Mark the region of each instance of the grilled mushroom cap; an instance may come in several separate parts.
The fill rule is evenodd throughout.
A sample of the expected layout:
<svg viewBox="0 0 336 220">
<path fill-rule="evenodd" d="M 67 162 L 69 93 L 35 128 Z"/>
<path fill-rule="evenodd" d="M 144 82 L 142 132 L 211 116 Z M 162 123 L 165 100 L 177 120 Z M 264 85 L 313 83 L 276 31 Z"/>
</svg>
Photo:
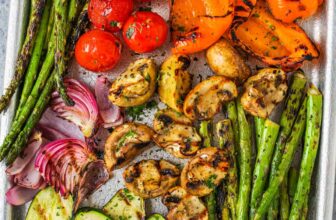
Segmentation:
<svg viewBox="0 0 336 220">
<path fill-rule="evenodd" d="M 207 220 L 208 218 L 208 212 L 206 207 L 201 200 L 201 199 L 196 196 L 195 196 L 188 194 L 174 207 L 168 212 L 167 216 L 167 220 L 177 220 L 175 219 L 182 220 L 195 220 L 193 219 L 202 220 Z"/>
<path fill-rule="evenodd" d="M 143 160 L 126 168 L 123 174 L 124 179 L 126 187 L 135 194 L 143 198 L 154 198 L 162 195 L 175 185 L 177 181 L 180 174 L 178 167 L 165 160 Z"/>
<path fill-rule="evenodd" d="M 213 117 L 220 109 L 222 103 L 234 99 L 238 94 L 237 88 L 234 82 L 223 76 L 213 76 L 201 82 L 189 92 L 184 102 L 183 110 L 186 116 L 192 120 L 194 120 L 197 118 L 201 120 L 205 119 L 209 119 Z"/>
<path fill-rule="evenodd" d="M 168 192 L 163 195 L 162 198 L 162 202 L 169 210 L 177 206 L 182 199 L 186 196 L 188 195 L 187 191 L 180 186 L 176 186 L 168 190 Z"/>
<path fill-rule="evenodd" d="M 249 78 L 244 85 L 244 92 L 241 98 L 241 102 L 245 110 L 254 116 L 258 116 L 263 118 L 267 118 L 272 112 L 276 105 L 284 99 L 288 88 L 287 84 L 286 75 L 284 71 L 280 69 L 272 68 L 267 68 L 261 70 L 255 75 Z"/>
<path fill-rule="evenodd" d="M 214 147 L 211 147 L 200 150 L 197 155 L 188 162 L 183 169 L 181 175 L 181 186 L 189 193 L 193 195 L 201 197 L 207 195 L 212 192 L 215 187 L 219 185 L 221 181 L 226 177 L 227 171 L 229 167 L 226 156 L 225 151 L 218 149 Z"/>
<path fill-rule="evenodd" d="M 192 126 L 192 121 L 183 114 L 169 108 L 167 108 L 162 110 L 161 110 L 156 113 L 154 119 L 153 124 L 153 128 L 155 132 L 159 132 L 164 129 L 165 129 L 170 125 L 174 123 L 179 124 Z"/>
<path fill-rule="evenodd" d="M 183 55 L 172 55 L 163 63 L 159 72 L 158 83 L 158 90 L 159 96 L 162 102 L 166 104 L 171 108 L 182 113 L 183 109 L 183 101 L 185 97 L 191 88 L 192 81 L 192 77 L 187 70 L 190 64 L 190 57 Z"/>
<path fill-rule="evenodd" d="M 140 59 L 131 64 L 126 71 L 119 76 L 112 84 L 109 93 L 109 98 L 112 103 L 118 106 L 125 107 L 135 106 L 140 105 L 146 102 L 155 93 L 157 75 L 156 70 L 156 65 L 152 59 Z"/>
<path fill-rule="evenodd" d="M 154 133 L 151 128 L 145 125 L 137 123 L 127 123 L 117 127 L 111 134 L 107 140 L 105 144 L 105 150 L 104 158 L 107 168 L 111 171 L 116 168 L 120 168 L 124 166 L 137 155 L 141 153 L 148 145 L 151 141 L 152 137 Z"/>
</svg>

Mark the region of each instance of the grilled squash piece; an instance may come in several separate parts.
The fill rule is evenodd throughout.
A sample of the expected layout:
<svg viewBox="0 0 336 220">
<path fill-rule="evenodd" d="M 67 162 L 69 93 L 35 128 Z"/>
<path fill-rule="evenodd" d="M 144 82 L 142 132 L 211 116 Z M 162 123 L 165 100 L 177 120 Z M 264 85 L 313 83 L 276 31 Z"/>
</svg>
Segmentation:
<svg viewBox="0 0 336 220">
<path fill-rule="evenodd" d="M 165 218 L 160 214 L 156 214 L 158 213 L 154 214 L 148 217 L 147 220 L 165 220 Z"/>
<path fill-rule="evenodd" d="M 107 216 L 101 211 L 98 209 L 86 207 L 79 209 L 73 219 L 76 220 L 113 220 Z"/>
<path fill-rule="evenodd" d="M 241 102 L 244 109 L 251 114 L 263 118 L 267 118 L 272 112 L 276 105 L 284 99 L 288 88 L 287 83 L 286 76 L 285 72 L 280 69 L 272 68 L 267 68 L 261 70 L 255 75 L 249 78 L 244 85 L 244 92 L 241 98 Z"/>
<path fill-rule="evenodd" d="M 153 139 L 157 145 L 161 147 L 171 154 L 178 158 L 189 158 L 195 155 L 200 148 L 202 139 L 201 138 L 194 127 L 193 128 L 192 123 L 186 116 L 171 109 L 165 109 L 157 112 L 154 118 L 153 126 L 156 133 L 153 137 Z"/>
<path fill-rule="evenodd" d="M 174 219 L 183 219 L 187 220 L 192 219 L 204 219 L 204 220 L 208 219 L 208 213 L 206 208 L 200 198 L 191 195 L 187 193 L 187 191 L 180 186 L 177 186 L 172 188 L 163 196 L 162 200 L 163 204 L 167 207 L 169 211 L 166 219 L 176 220 Z"/>
<path fill-rule="evenodd" d="M 176 111 L 183 112 L 183 102 L 185 97 L 190 90 L 191 89 L 192 77 L 187 70 L 190 64 L 190 59 L 188 56 L 180 55 L 172 55 L 163 63 L 159 72 L 158 83 L 158 91 L 160 100 L 168 106 Z"/>
<path fill-rule="evenodd" d="M 219 185 L 221 181 L 225 178 L 229 166 L 226 155 L 224 151 L 214 147 L 208 147 L 210 148 L 205 148 L 199 151 L 197 155 L 188 162 L 183 169 L 181 175 L 181 186 L 190 194 L 200 197 L 207 195 L 212 192 L 215 187 Z"/>
<path fill-rule="evenodd" d="M 198 119 L 200 120 L 209 119 L 213 117 L 220 109 L 222 102 L 229 101 L 237 97 L 238 93 L 237 88 L 234 82 L 223 76 L 213 76 L 201 82 L 189 92 L 184 102 L 184 114 L 192 120 Z"/>
<path fill-rule="evenodd" d="M 299 68 L 305 60 L 311 60 L 319 57 L 319 51 L 303 30 L 296 23 L 287 24 L 275 19 L 269 12 L 265 1 L 258 1 L 247 21 L 233 27 L 230 32 L 231 39 L 242 48 L 246 51 L 260 59 L 268 65 L 278 66 L 285 70 L 294 70 Z"/>
<path fill-rule="evenodd" d="M 126 123 L 119 126 L 111 133 L 105 144 L 104 155 L 104 159 L 107 167 L 110 171 L 120 168 L 124 166 L 137 155 L 144 151 L 151 141 L 152 137 L 154 133 L 151 128 L 145 125 L 137 123 Z"/>
<path fill-rule="evenodd" d="M 122 189 L 121 188 L 103 208 L 104 213 L 105 213 L 113 219 L 122 219 L 143 220 L 145 217 L 145 205 L 144 201 L 141 197 L 137 196 L 130 191 L 126 188 Z"/>
<path fill-rule="evenodd" d="M 157 75 L 156 70 L 156 65 L 152 59 L 139 59 L 130 65 L 124 73 L 123 73 L 113 82 L 109 91 L 109 98 L 112 103 L 118 106 L 125 107 L 137 106 L 143 104 L 149 100 L 155 92 L 156 86 Z"/>
<path fill-rule="evenodd" d="M 180 174 L 178 167 L 165 160 L 143 160 L 126 168 L 123 174 L 124 179 L 126 187 L 135 194 L 143 198 L 154 198 L 162 195 L 175 185 L 177 181 Z"/>
<path fill-rule="evenodd" d="M 240 84 L 246 80 L 251 74 L 250 68 L 246 64 L 245 62 L 238 53 L 231 45 L 226 39 L 222 39 L 207 49 L 206 54 L 206 58 L 210 68 L 218 75 L 221 75 L 231 79 L 238 84 Z"/>
</svg>

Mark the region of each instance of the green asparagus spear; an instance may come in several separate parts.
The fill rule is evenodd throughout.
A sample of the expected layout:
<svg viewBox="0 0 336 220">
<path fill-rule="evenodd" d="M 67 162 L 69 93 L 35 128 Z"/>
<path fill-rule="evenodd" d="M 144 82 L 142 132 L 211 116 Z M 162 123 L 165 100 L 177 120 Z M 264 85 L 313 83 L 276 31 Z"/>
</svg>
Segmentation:
<svg viewBox="0 0 336 220">
<path fill-rule="evenodd" d="M 256 152 L 259 152 L 260 147 L 261 143 L 262 136 L 264 129 L 264 127 L 265 119 L 258 117 L 254 117 L 255 130 L 256 136 L 255 134 L 256 138 L 257 149 L 258 151 Z"/>
<path fill-rule="evenodd" d="M 244 220 L 248 219 L 250 195 L 252 178 L 251 170 L 252 172 L 251 164 L 252 150 L 251 131 L 249 123 L 246 118 L 244 110 L 240 102 L 238 100 L 237 105 L 238 118 L 239 126 L 239 147 L 238 156 L 240 172 L 239 187 L 239 192 L 237 204 L 237 220 Z"/>
<path fill-rule="evenodd" d="M 19 55 L 17 59 L 14 76 L 5 92 L 5 94 L 1 96 L 0 101 L 0 112 L 2 112 L 8 105 L 13 95 L 20 84 L 28 66 L 31 55 L 34 47 L 37 34 L 40 24 L 45 3 L 45 0 L 32 0 L 31 5 L 32 11 L 32 15 L 30 19 L 25 40 L 23 46 Z"/>
<path fill-rule="evenodd" d="M 253 219 L 253 217 L 260 201 L 266 183 L 270 168 L 271 159 L 274 149 L 275 143 L 277 139 L 279 130 L 279 125 L 275 123 L 270 120 L 266 119 L 264 123 L 263 130 L 260 141 L 260 147 L 258 151 L 257 157 L 253 174 L 253 184 L 251 196 L 250 209 L 250 218 Z"/>
<path fill-rule="evenodd" d="M 288 220 L 289 218 L 290 206 L 288 190 L 288 175 L 286 175 L 283 181 L 283 182 L 280 187 L 280 219 L 283 220 Z"/>
<path fill-rule="evenodd" d="M 290 216 L 291 220 L 299 219 L 302 212 L 305 204 L 305 200 L 308 196 L 310 191 L 311 182 L 311 178 L 319 145 L 321 124 L 322 120 L 322 106 L 323 100 L 322 95 L 316 87 L 312 85 L 308 90 L 307 113 L 307 126 L 305 136 L 305 140 L 302 158 L 300 169 L 299 178 L 296 191 L 291 209 Z"/>
<path fill-rule="evenodd" d="M 292 83 L 289 90 L 286 102 L 285 108 L 281 116 L 280 123 L 280 131 L 277 142 L 275 147 L 275 151 L 273 157 L 270 175 L 270 180 L 272 180 L 279 165 L 281 160 L 284 146 L 293 126 L 294 121 L 299 109 L 300 102 L 304 94 L 306 83 L 307 81 L 304 75 L 301 71 L 298 71 L 294 74 Z M 279 208 L 279 196 L 277 192 L 272 205 L 268 213 L 268 220 L 277 219 Z"/>
<path fill-rule="evenodd" d="M 269 208 L 273 200 L 278 192 L 278 190 L 289 169 L 293 159 L 296 150 L 303 136 L 304 131 L 306 122 L 307 98 L 305 98 L 300 108 L 298 116 L 296 117 L 292 131 L 288 138 L 284 148 L 283 148 L 283 153 L 281 161 L 279 166 L 270 182 L 268 187 L 264 193 L 261 201 L 259 206 L 253 219 L 256 220 L 262 219 L 262 218 Z"/>
<path fill-rule="evenodd" d="M 302 211 L 303 209 L 303 213 L 301 219 L 303 220 L 307 220 L 308 218 L 308 213 L 309 199 L 309 195 L 306 195 L 306 196 L 304 200 L 305 201 L 304 204 Z"/>
<path fill-rule="evenodd" d="M 231 101 L 227 103 L 225 107 L 226 109 L 228 119 L 232 120 L 231 121 L 234 133 L 235 143 L 235 150 L 237 153 L 239 149 L 238 145 L 239 141 L 239 125 L 238 120 L 237 109 L 235 101 Z"/>
<path fill-rule="evenodd" d="M 210 194 L 205 197 L 209 217 L 207 218 L 210 220 L 216 220 L 216 189 L 214 189 Z M 211 123 L 208 121 L 202 121 L 200 125 L 200 134 L 203 139 L 203 146 L 206 147 L 211 147 Z"/>
<path fill-rule="evenodd" d="M 231 219 L 236 219 L 236 206 L 238 194 L 238 171 L 234 143 L 234 133 L 232 128 L 232 124 L 230 119 L 225 119 L 217 123 L 216 128 L 216 133 L 218 137 L 219 143 L 219 148 L 224 149 L 228 152 L 228 158 L 230 163 L 230 167 L 228 171 L 228 175 L 227 176 L 225 185 L 227 194 L 226 196 L 225 203 L 227 203 L 224 208 L 229 207 Z"/>
<path fill-rule="evenodd" d="M 16 116 L 16 120 L 18 116 L 26 101 L 33 87 L 35 81 L 38 74 L 40 64 L 40 60 L 42 55 L 43 45 L 45 41 L 47 30 L 48 21 L 51 16 L 50 15 L 50 8 L 52 3 L 51 0 L 46 0 L 46 4 L 43 13 L 42 17 L 41 24 L 38 31 L 35 44 L 27 71 L 25 78 L 23 87 L 20 98 L 19 105 L 17 109 Z"/>
<path fill-rule="evenodd" d="M 55 13 L 55 9 L 54 4 L 52 4 L 49 18 L 48 22 L 47 31 L 43 47 L 43 51 L 44 49 L 46 55 L 48 48 L 48 47 L 51 37 L 53 34 L 54 23 Z"/>
<path fill-rule="evenodd" d="M 295 168 L 291 167 L 289 171 L 289 179 L 288 183 L 289 187 L 287 188 L 289 188 L 288 193 L 289 191 L 290 203 L 292 205 L 294 197 L 296 190 L 298 180 L 299 174 L 298 176 L 298 172 Z"/>
<path fill-rule="evenodd" d="M 67 18 L 67 9 L 68 1 L 66 0 L 55 0 L 55 16 L 56 38 L 56 44 L 55 65 L 56 73 L 57 73 L 55 78 L 58 92 L 60 96 L 63 100 L 65 104 L 69 106 L 73 106 L 75 104 L 73 100 L 67 95 L 66 88 L 63 81 L 63 76 L 66 70 L 66 63 L 64 58 L 65 54 L 66 42 L 67 38 L 66 34 Z"/>
</svg>

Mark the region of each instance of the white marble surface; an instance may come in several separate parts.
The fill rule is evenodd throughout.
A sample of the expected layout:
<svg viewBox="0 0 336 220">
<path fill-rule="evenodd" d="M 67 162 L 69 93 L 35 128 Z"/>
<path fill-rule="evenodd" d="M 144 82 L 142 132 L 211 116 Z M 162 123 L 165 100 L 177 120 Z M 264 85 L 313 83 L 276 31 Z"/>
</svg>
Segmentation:
<svg viewBox="0 0 336 220">
<path fill-rule="evenodd" d="M 5 56 L 6 46 L 7 36 L 8 16 L 9 8 L 9 4 L 10 0 L 0 0 L 0 90 L 2 95 L 3 87 L 3 79 L 5 76 L 4 70 Z M 336 219 L 336 202 L 334 202 L 334 215 L 333 219 Z"/>
</svg>

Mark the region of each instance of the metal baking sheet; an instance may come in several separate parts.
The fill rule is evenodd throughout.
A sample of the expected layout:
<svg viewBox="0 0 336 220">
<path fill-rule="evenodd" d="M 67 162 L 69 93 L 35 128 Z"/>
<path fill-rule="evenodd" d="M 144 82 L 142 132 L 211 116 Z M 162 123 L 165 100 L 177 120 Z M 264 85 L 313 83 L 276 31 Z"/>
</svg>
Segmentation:
<svg viewBox="0 0 336 220">
<path fill-rule="evenodd" d="M 301 25 L 321 50 L 321 58 L 311 63 L 306 63 L 303 68 L 306 74 L 311 81 L 320 88 L 324 95 L 324 107 L 323 126 L 320 149 L 314 175 L 313 186 L 310 199 L 309 219 L 332 219 L 334 195 L 334 188 L 336 161 L 336 117 L 332 117 L 336 112 L 336 73 L 336 62 L 333 62 L 336 49 L 336 43 L 334 37 L 335 33 L 336 17 L 334 9 L 336 5 L 335 1 L 330 0 L 325 2 L 317 15 L 310 19 L 301 23 Z M 9 84 L 11 78 L 14 72 L 15 62 L 20 43 L 20 37 L 22 30 L 22 21 L 25 19 L 27 0 L 20 1 L 11 1 L 10 7 L 7 44 L 6 64 L 5 68 L 4 87 Z M 123 182 L 121 175 L 123 170 L 117 170 L 108 182 L 98 190 L 82 204 L 85 205 L 99 208 L 109 200 L 117 190 L 123 187 Z M 0 173 L 2 178 L 0 178 L 0 220 L 10 219 L 19 220 L 24 218 L 28 205 L 17 207 L 13 207 L 7 204 L 5 200 L 5 194 L 10 184 L 6 181 L 5 166 L 2 162 L 0 165 Z M 141 57 L 152 57 L 158 65 L 169 55 L 170 51 L 169 38 L 164 47 L 150 54 L 140 55 L 134 53 L 128 50 L 125 46 L 123 52 L 123 57 L 120 63 L 109 75 L 112 80 L 127 67 L 129 63 Z M 192 56 L 191 55 L 192 63 L 189 70 L 194 75 L 193 82 L 195 84 L 205 77 L 212 74 L 205 61 L 203 52 Z M 155 159 L 164 158 L 176 163 L 183 163 L 184 161 L 176 159 L 163 151 L 154 145 L 135 159 L 137 161 L 144 159 Z M 97 75 L 89 72 L 81 68 L 73 61 L 69 70 L 70 75 L 83 81 L 92 86 Z M 2 142 L 6 134 L 8 133 L 15 108 L 16 99 L 14 98 L 11 105 L 5 113 L 1 115 L 0 134 L 0 142 Z M 169 19 L 169 13 L 168 0 L 153 0 L 150 6 L 154 12 L 157 12 L 167 20 Z M 146 200 L 147 214 L 158 212 L 164 214 L 168 212 L 158 199 Z M 146 117 L 141 121 L 150 125 L 152 120 L 153 114 L 156 110 L 153 110 L 146 113 Z M 159 104 L 158 108 L 163 108 L 163 104 Z"/>
</svg>

